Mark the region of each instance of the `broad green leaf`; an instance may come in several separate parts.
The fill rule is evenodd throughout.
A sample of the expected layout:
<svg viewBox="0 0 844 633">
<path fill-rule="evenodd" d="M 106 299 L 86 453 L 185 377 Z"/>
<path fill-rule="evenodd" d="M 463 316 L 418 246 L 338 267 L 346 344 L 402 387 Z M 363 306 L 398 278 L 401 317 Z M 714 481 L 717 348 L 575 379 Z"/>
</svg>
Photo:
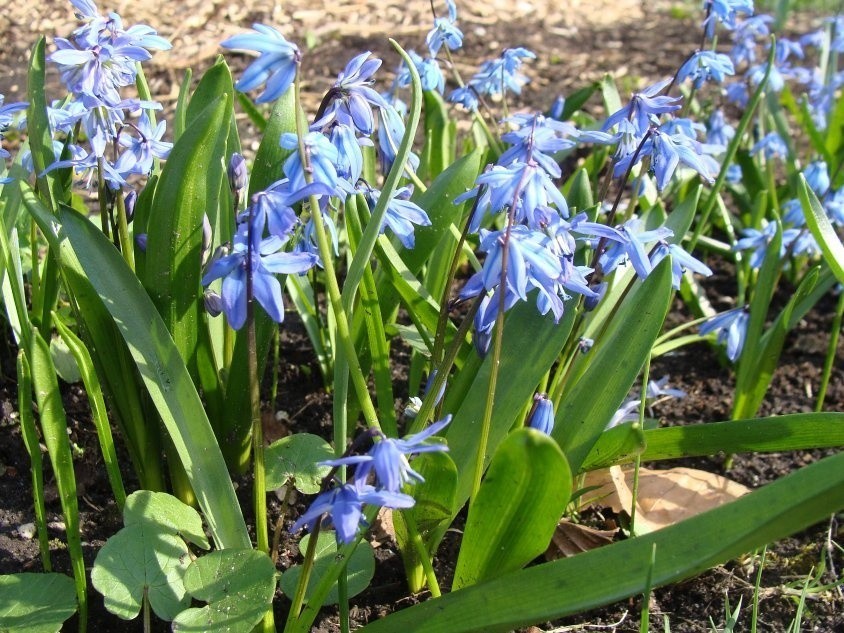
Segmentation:
<svg viewBox="0 0 844 633">
<path fill-rule="evenodd" d="M 56 633 L 61 629 L 62 625 L 76 610 L 76 598 L 73 581 L 66 575 L 55 573 L 20 573 L 9 575 L 0 575 L 0 633 Z"/>
<path fill-rule="evenodd" d="M 346 564 L 347 586 L 348 597 L 352 597 L 365 590 L 373 578 L 375 565 L 374 554 L 371 546 L 365 541 L 359 543 Z M 314 563 L 304 600 L 309 603 L 311 595 L 321 576 L 331 568 L 342 563 L 342 558 L 338 557 L 335 533 L 331 531 L 321 531 L 318 536 Z M 295 565 L 283 573 L 278 585 L 287 596 L 294 596 L 302 569 L 302 565 Z M 336 580 L 322 604 L 337 604 L 338 598 Z M 299 548 L 302 553 L 307 550 L 310 535 L 305 535 L 300 542 Z"/>
<path fill-rule="evenodd" d="M 169 494 L 140 490 L 127 497 L 123 513 L 125 527 L 108 539 L 98 554 L 91 573 L 92 584 L 104 596 L 106 609 L 124 619 L 132 619 L 139 614 L 145 591 L 155 614 L 166 620 L 171 620 L 191 602 L 183 583 L 185 571 L 192 561 L 184 538 L 206 550 L 210 545 L 202 529 L 202 519 L 196 511 Z"/>
<path fill-rule="evenodd" d="M 844 283 L 844 247 L 829 219 L 826 212 L 813 191 L 809 188 L 804 176 L 800 173 L 798 186 L 800 198 L 807 223 L 824 256 L 825 260 L 840 283 Z"/>
<path fill-rule="evenodd" d="M 551 315 L 540 315 L 537 311 L 532 294 L 526 302 L 520 302 L 506 314 L 498 385 L 496 391 L 486 461 L 507 434 L 531 397 L 541 378 L 559 355 L 571 331 L 576 311 L 572 301 L 566 302 L 566 311 L 560 323 L 555 323 Z M 492 355 L 488 355 L 480 364 L 479 370 L 469 377 L 471 384 L 467 389 L 455 389 L 454 382 L 446 392 L 444 410 L 454 412 L 452 421 L 444 431 L 449 447 L 450 455 L 457 466 L 459 475 L 454 515 L 470 495 L 477 456 L 478 434 L 487 396 Z"/>
<path fill-rule="evenodd" d="M 567 182 L 563 190 L 569 205 L 578 212 L 582 212 L 594 205 L 594 198 L 589 178 L 588 172 L 584 169 L 579 169 Z"/>
<path fill-rule="evenodd" d="M 283 172 L 282 167 L 285 160 L 295 150 L 289 150 L 281 147 L 279 143 L 283 133 L 296 133 L 295 106 L 295 96 L 293 90 L 289 90 L 275 102 L 262 137 L 261 142 L 256 153 L 250 178 L 249 189 L 250 196 L 265 189 L 280 178 Z M 300 112 L 300 116 L 304 117 L 304 113 Z"/>
<path fill-rule="evenodd" d="M 178 533 L 185 539 L 204 549 L 208 549 L 210 545 L 202 527 L 202 518 L 195 509 L 185 504 L 175 497 L 169 494 L 143 490 L 139 490 L 130 495 L 127 499 L 123 514 L 125 526 L 141 522 L 152 522 L 174 533 Z"/>
<path fill-rule="evenodd" d="M 411 541 L 407 524 L 411 520 L 431 559 L 450 523 L 457 485 L 457 468 L 446 452 L 432 452 L 419 455 L 413 462 L 412 466 L 425 480 L 406 487 L 406 492 L 414 497 L 416 501 L 415 506 L 392 515 L 397 541 L 402 555 L 409 584 L 412 592 L 418 592 L 424 587 L 425 579 L 419 552 Z"/>
<path fill-rule="evenodd" d="M 209 631 L 227 631 L 231 633 L 249 633 L 271 606 L 272 599 L 275 592 L 276 578 L 275 566 L 265 553 L 251 549 L 230 549 L 216 551 L 195 560 L 188 568 L 184 576 L 184 588 L 195 599 L 207 602 L 205 607 L 188 609 L 178 614 L 172 625 L 173 632 L 202 633 Z"/>
<path fill-rule="evenodd" d="M 143 487 L 156 490 L 165 488 L 161 465 L 159 431 L 156 425 L 150 425 L 145 417 L 141 401 L 143 389 L 128 348 L 108 307 L 123 307 L 110 303 L 104 303 L 91 281 L 99 277 L 109 282 L 104 272 L 109 268 L 100 268 L 100 273 L 89 278 L 80 266 L 72 247 L 59 239 L 61 225 L 30 188 L 22 182 L 21 187 L 24 204 L 50 244 L 51 252 L 60 262 L 59 271 L 65 286 L 78 306 L 77 317 L 83 325 L 95 353 L 92 358 L 102 385 L 110 396 L 134 466 Z M 88 222 L 92 239 L 102 249 L 114 250 L 113 245 Z M 113 284 L 114 297 L 125 291 L 122 284 Z M 127 278 L 138 287 L 137 277 L 126 271 Z M 110 262 L 123 259 L 110 256 Z M 89 242 L 83 249 L 93 248 Z M 120 269 L 127 269 L 123 262 Z"/>
<path fill-rule="evenodd" d="M 104 603 L 107 610 L 123 619 L 133 619 L 140 613 L 145 590 L 154 613 L 164 620 L 171 620 L 190 604 L 190 597 L 186 593 L 183 582 L 184 574 L 191 560 L 190 552 L 185 542 L 174 531 L 147 520 L 128 525 L 109 538 L 97 554 L 91 574 L 91 581 L 94 588 L 104 596 Z"/>
<path fill-rule="evenodd" d="M 635 286 L 627 295 L 604 331 L 595 340 L 595 344 L 588 354 L 588 363 L 574 384 L 567 384 L 556 414 L 556 423 L 552 435 L 561 444 L 573 472 L 578 472 L 612 416 L 629 392 L 647 357 L 660 331 L 669 307 L 672 294 L 670 261 L 666 259 L 655 268 L 644 282 Z"/>
<path fill-rule="evenodd" d="M 530 428 L 520 428 L 510 434 L 499 446 L 495 453 L 477 494 L 471 501 L 452 587 L 453 591 L 498 577 L 521 568 L 546 549 L 571 495 L 572 478 L 566 459 L 557 443 L 545 434 Z"/>
<path fill-rule="evenodd" d="M 607 467 L 619 463 L 630 461 L 646 449 L 646 436 L 638 422 L 632 422 L 618 425 L 606 430 L 600 435 L 588 454 L 581 467 L 581 471 L 588 471 Z"/>
<path fill-rule="evenodd" d="M 305 433 L 299 433 L 285 437 L 273 443 L 265 449 L 264 458 L 266 470 L 266 488 L 270 490 L 279 488 L 292 480 L 294 487 L 303 494 L 315 494 L 319 492 L 322 480 L 330 471 L 332 467 L 319 465 L 318 463 L 336 458 L 334 451 L 326 441 L 316 435 Z"/>
<path fill-rule="evenodd" d="M 830 514 L 844 507 L 844 453 L 811 465 L 728 504 L 648 535 L 622 541 L 569 558 L 539 565 L 411 607 L 369 624 L 362 631 L 372 633 L 412 630 L 416 633 L 452 633 L 509 631 L 529 624 L 548 621 L 608 604 L 645 592 L 647 588 L 665 585 L 685 578 L 828 518 Z"/>
<path fill-rule="evenodd" d="M 78 290 L 86 294 L 86 303 L 96 311 L 105 306 L 127 345 L 143 381 L 175 445 L 218 547 L 249 547 L 250 543 L 240 508 L 219 447 L 192 381 L 167 329 L 143 288 L 115 249 L 91 223 L 71 209 L 61 207 L 57 219 L 46 213 L 41 206 L 26 200 L 32 193 L 24 191 L 27 206 L 61 262 L 63 273 L 78 299 Z M 95 302 L 94 291 L 103 304 Z"/>
<path fill-rule="evenodd" d="M 225 124 L 231 107 L 230 100 L 223 94 L 214 100 L 202 114 L 192 121 L 189 116 L 189 126 L 173 147 L 157 185 L 147 227 L 147 252 L 144 284 L 163 319 L 191 375 L 198 382 L 197 352 L 202 299 L 200 288 L 202 261 L 202 232 L 203 216 L 211 205 L 217 204 L 227 128 Z"/>
<path fill-rule="evenodd" d="M 565 100 L 562 113 L 560 116 L 560 121 L 567 121 L 578 111 L 582 108 L 592 95 L 602 87 L 601 82 L 593 82 L 593 83 L 570 94 Z"/>
<path fill-rule="evenodd" d="M 33 170 L 37 176 L 37 187 L 42 196 L 47 202 L 51 210 L 55 209 L 59 201 L 65 201 L 66 197 L 60 188 L 59 179 L 55 172 L 44 174 L 45 169 L 56 160 L 53 147 L 51 131 L 47 114 L 47 99 L 45 93 L 46 62 L 45 55 L 45 39 L 42 35 L 33 47 L 28 74 L 27 100 L 29 104 L 27 110 L 27 133 L 31 154 Z"/>
<path fill-rule="evenodd" d="M 645 431 L 644 435 L 647 446 L 640 456 L 643 461 L 647 461 L 685 457 L 746 452 L 775 452 L 844 446 L 844 413 L 801 413 L 788 415 L 661 428 Z"/>
</svg>

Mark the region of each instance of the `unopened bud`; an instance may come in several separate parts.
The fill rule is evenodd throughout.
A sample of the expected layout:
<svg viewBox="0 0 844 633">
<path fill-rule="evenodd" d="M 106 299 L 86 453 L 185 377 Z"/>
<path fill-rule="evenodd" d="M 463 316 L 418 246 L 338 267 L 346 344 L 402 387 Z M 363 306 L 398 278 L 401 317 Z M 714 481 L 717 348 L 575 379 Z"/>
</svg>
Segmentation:
<svg viewBox="0 0 844 633">
<path fill-rule="evenodd" d="M 206 263 L 211 250 L 213 234 L 213 231 L 207 214 L 203 214 L 202 237 L 202 251 L 201 260 L 204 265 Z"/>
<path fill-rule="evenodd" d="M 233 153 L 230 159 L 228 170 L 228 179 L 231 190 L 236 193 L 246 188 L 248 183 L 248 172 L 246 162 L 243 156 L 238 153 Z"/>
<path fill-rule="evenodd" d="M 212 290 L 208 289 L 204 291 L 204 304 L 206 310 L 210 316 L 215 317 L 219 315 L 222 311 L 222 300 L 220 295 Z"/>
<path fill-rule="evenodd" d="M 591 311 L 595 309 L 607 290 L 607 282 L 602 281 L 593 289 L 597 296 L 586 296 L 584 302 L 584 307 L 587 311 Z"/>
<path fill-rule="evenodd" d="M 534 402 L 533 407 L 528 417 L 527 424 L 530 427 L 538 430 L 549 436 L 554 427 L 555 417 L 553 403 L 544 393 L 537 393 L 534 397 Z"/>
<path fill-rule="evenodd" d="M 133 189 L 126 194 L 124 198 L 124 205 L 127 223 L 131 223 L 133 221 L 136 202 L 137 202 L 137 192 Z"/>
<path fill-rule="evenodd" d="M 137 246 L 141 252 L 145 253 L 147 248 L 147 233 L 142 233 L 144 234 L 139 234 L 135 236 L 135 242 Z"/>
</svg>

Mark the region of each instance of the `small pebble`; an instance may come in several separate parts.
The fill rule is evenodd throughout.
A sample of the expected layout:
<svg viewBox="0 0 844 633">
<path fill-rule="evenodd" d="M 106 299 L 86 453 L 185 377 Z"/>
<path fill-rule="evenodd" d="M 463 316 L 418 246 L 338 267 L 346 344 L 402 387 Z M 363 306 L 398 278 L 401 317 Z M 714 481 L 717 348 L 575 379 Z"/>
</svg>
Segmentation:
<svg viewBox="0 0 844 633">
<path fill-rule="evenodd" d="M 36 528 L 34 523 L 30 522 L 30 523 L 21 524 L 17 529 L 17 533 L 22 539 L 30 540 L 34 538 L 36 534 Z"/>
</svg>

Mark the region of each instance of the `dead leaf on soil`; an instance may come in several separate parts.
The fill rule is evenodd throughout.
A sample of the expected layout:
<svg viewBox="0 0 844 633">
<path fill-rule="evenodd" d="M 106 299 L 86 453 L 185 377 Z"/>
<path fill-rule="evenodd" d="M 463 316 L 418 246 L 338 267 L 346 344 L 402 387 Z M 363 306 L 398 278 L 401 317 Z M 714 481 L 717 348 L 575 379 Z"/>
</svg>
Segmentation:
<svg viewBox="0 0 844 633">
<path fill-rule="evenodd" d="M 748 493 L 748 488 L 723 476 L 696 469 L 678 467 L 666 470 L 652 470 L 644 467 L 639 469 L 639 484 L 635 522 L 636 534 L 646 534 L 722 505 Z M 610 508 L 614 511 L 630 514 L 633 500 L 633 468 L 612 467 L 588 473 L 583 487 L 597 487 L 583 496 L 583 504 Z"/>
<path fill-rule="evenodd" d="M 599 530 L 585 525 L 573 523 L 565 519 L 558 524 L 549 546 L 545 554 L 546 560 L 554 560 L 564 557 L 569 557 L 612 543 L 617 530 Z"/>
</svg>

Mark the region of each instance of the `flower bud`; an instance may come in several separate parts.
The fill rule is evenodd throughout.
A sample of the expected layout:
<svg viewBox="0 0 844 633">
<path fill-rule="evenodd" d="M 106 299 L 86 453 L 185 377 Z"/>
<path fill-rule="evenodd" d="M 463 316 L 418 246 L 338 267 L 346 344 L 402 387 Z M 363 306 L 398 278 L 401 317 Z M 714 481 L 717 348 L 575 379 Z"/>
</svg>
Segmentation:
<svg viewBox="0 0 844 633">
<path fill-rule="evenodd" d="M 543 393 L 537 393 L 534 397 L 534 403 L 531 411 L 528 417 L 527 424 L 529 427 L 538 430 L 549 436 L 553 429 L 555 420 L 555 415 L 552 401 Z"/>
<path fill-rule="evenodd" d="M 595 309 L 606 292 L 607 286 L 607 282 L 601 281 L 594 289 L 598 296 L 592 297 L 586 296 L 584 302 L 584 307 L 586 311 L 591 311 Z"/>
<path fill-rule="evenodd" d="M 135 236 L 135 242 L 137 246 L 141 252 L 145 253 L 147 248 L 147 233 L 142 233 L 144 234 L 139 234 Z"/>
<path fill-rule="evenodd" d="M 215 317 L 219 315 L 222 311 L 222 300 L 220 295 L 212 290 L 206 289 L 204 292 L 204 304 L 206 310 L 210 316 Z"/>
<path fill-rule="evenodd" d="M 127 223 L 131 223 L 133 221 L 136 202 L 138 197 L 137 192 L 133 189 L 126 194 L 124 198 L 124 205 Z"/>
<path fill-rule="evenodd" d="M 248 181 L 248 172 L 246 162 L 243 156 L 238 153 L 233 153 L 230 159 L 228 170 L 228 178 L 230 187 L 232 192 L 236 193 L 246 188 Z"/>
</svg>

